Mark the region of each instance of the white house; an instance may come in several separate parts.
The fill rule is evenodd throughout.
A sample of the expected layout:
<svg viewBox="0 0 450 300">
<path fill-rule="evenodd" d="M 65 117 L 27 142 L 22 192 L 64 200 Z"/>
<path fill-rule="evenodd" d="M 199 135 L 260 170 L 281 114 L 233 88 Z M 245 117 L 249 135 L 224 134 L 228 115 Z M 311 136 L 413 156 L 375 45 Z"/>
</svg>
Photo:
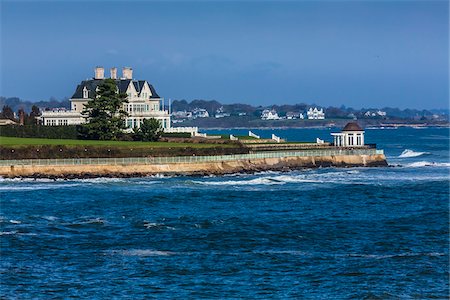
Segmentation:
<svg viewBox="0 0 450 300">
<path fill-rule="evenodd" d="M 355 122 L 350 122 L 344 127 L 340 133 L 330 133 L 334 138 L 334 145 L 338 147 L 360 147 L 364 146 L 364 130 Z"/>
<path fill-rule="evenodd" d="M 386 117 L 387 113 L 384 111 L 379 110 L 375 112 L 367 111 L 364 115 L 364 116 L 369 117 L 378 117 L 376 116 Z"/>
<path fill-rule="evenodd" d="M 270 110 L 266 109 L 265 111 L 264 109 L 261 115 L 261 119 L 264 120 L 276 120 L 280 119 L 280 118 L 275 110 Z"/>
<path fill-rule="evenodd" d="M 154 118 L 160 120 L 163 128 L 167 129 L 171 127 L 170 117 L 168 111 L 163 109 L 163 99 L 157 93 L 153 86 L 145 80 L 136 80 L 132 78 L 132 69 L 124 66 L 121 79 L 117 77 L 117 68 L 111 68 L 110 78 L 115 81 L 117 88 L 117 92 L 126 93 L 128 102 L 124 104 L 123 108 L 129 115 L 125 120 L 127 128 L 139 127 L 145 118 Z M 86 104 L 95 97 L 98 88 L 105 80 L 103 67 L 96 67 L 94 77 L 91 79 L 82 81 L 77 87 L 75 92 L 70 100 L 71 104 L 71 111 L 44 111 L 40 117 L 40 119 L 43 125 L 73 125 L 85 123 L 86 119 L 81 114 Z"/>
<path fill-rule="evenodd" d="M 192 111 L 193 117 L 194 119 L 199 118 L 208 118 L 209 116 L 209 114 L 207 110 L 202 108 L 196 108 Z"/>
<path fill-rule="evenodd" d="M 308 119 L 325 119 L 325 114 L 322 108 L 320 110 L 315 107 L 314 106 L 314 110 L 311 106 L 307 112 L 307 115 Z"/>
</svg>

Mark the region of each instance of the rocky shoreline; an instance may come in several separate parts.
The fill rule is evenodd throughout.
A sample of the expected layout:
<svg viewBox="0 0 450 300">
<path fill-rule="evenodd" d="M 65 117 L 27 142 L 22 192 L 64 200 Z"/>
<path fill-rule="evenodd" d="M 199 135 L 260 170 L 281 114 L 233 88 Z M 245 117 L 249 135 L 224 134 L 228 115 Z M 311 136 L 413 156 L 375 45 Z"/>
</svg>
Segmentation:
<svg viewBox="0 0 450 300">
<path fill-rule="evenodd" d="M 202 176 L 215 175 L 217 176 L 236 173 L 254 173 L 266 171 L 275 171 L 288 172 L 294 170 L 310 168 L 333 167 L 343 168 L 352 167 L 387 167 L 388 164 L 383 154 L 375 154 L 373 155 L 312 156 L 306 157 L 292 157 L 227 161 L 215 162 L 191 163 L 151 164 L 133 165 L 91 165 L 77 166 L 73 165 L 59 166 L 18 166 L 0 167 L 0 175 L 4 178 L 30 178 L 39 179 L 43 178 L 56 180 L 59 179 L 83 179 L 103 177 L 112 178 L 121 178 L 142 177 L 159 175 L 182 176 Z"/>
</svg>

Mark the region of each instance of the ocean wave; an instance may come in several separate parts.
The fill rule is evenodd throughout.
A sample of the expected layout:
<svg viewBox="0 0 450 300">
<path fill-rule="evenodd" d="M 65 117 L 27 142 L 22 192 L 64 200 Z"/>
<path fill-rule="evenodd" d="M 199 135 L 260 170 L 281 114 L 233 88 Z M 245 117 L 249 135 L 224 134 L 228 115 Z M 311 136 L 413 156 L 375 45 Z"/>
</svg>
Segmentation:
<svg viewBox="0 0 450 300">
<path fill-rule="evenodd" d="M 167 225 L 163 223 L 156 223 L 152 222 L 144 221 L 144 227 L 146 227 L 148 229 L 164 229 L 175 230 L 175 228 Z"/>
<path fill-rule="evenodd" d="M 417 157 L 423 155 L 427 155 L 431 153 L 427 152 L 418 152 L 408 149 L 406 149 L 397 157 L 402 158 L 408 158 Z"/>
<path fill-rule="evenodd" d="M 169 256 L 178 254 L 176 252 L 168 251 L 164 251 L 145 249 L 132 249 L 130 250 L 115 250 L 107 251 L 111 254 L 116 254 L 126 256 L 137 256 L 141 257 L 152 256 Z"/>
<path fill-rule="evenodd" d="M 0 236 L 5 235 L 13 235 L 18 233 L 18 231 L 3 231 L 5 232 L 0 232 Z"/>
<path fill-rule="evenodd" d="M 417 161 L 419 162 L 415 162 L 404 165 L 404 167 L 415 167 L 413 168 L 420 167 L 450 167 L 450 163 L 443 163 L 424 161 Z"/>
<path fill-rule="evenodd" d="M 95 225 L 97 224 L 102 225 L 107 223 L 107 221 L 101 218 L 88 218 L 84 219 L 68 223 L 63 223 L 60 225 L 66 226 L 70 226 L 72 227 L 86 225 L 94 224 Z"/>
<path fill-rule="evenodd" d="M 292 175 L 280 175 L 278 176 L 267 176 L 246 180 L 238 180 L 216 181 L 194 181 L 194 183 L 205 185 L 215 185 L 219 186 L 226 185 L 242 186 L 263 185 L 283 185 L 287 183 L 321 183 L 324 181 L 313 179 L 309 179 L 304 176 L 296 175 L 298 176 Z"/>
<path fill-rule="evenodd" d="M 417 252 L 404 252 L 406 253 L 390 254 L 383 254 L 385 255 L 379 254 L 351 254 L 343 255 L 349 257 L 366 258 L 381 259 L 392 258 L 411 257 L 422 256 L 437 257 L 446 255 L 445 253 L 433 252 L 427 253 Z"/>
<path fill-rule="evenodd" d="M 74 183 L 70 184 L 65 184 L 61 185 L 51 184 L 32 183 L 29 185 L 10 185 L 0 186 L 0 191 L 13 191 L 42 190 L 60 189 L 62 188 L 73 187 L 81 185 L 81 184 Z"/>
</svg>

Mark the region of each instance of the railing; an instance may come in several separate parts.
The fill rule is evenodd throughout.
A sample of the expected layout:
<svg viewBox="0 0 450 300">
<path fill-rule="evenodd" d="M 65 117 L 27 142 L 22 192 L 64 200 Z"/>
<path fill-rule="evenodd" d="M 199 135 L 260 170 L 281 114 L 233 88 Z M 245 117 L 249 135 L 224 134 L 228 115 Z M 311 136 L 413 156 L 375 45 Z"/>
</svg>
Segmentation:
<svg viewBox="0 0 450 300">
<path fill-rule="evenodd" d="M 316 150 L 266 152 L 246 154 L 223 155 L 211 156 L 188 156 L 166 157 L 147 157 L 113 158 L 81 158 L 59 159 L 35 159 L 13 160 L 0 160 L 0 166 L 35 165 L 123 165 L 146 164 L 159 164 L 182 163 L 215 162 L 243 160 L 273 158 L 296 157 L 319 156 L 352 155 L 366 155 L 383 154 L 383 150 L 369 149 L 320 149 Z"/>
</svg>

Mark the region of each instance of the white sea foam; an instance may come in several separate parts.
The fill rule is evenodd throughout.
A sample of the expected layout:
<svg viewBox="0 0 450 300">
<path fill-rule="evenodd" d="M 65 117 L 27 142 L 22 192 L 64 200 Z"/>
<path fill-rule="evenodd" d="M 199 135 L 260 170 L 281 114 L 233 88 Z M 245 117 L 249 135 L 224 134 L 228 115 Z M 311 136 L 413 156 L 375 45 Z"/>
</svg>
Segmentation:
<svg viewBox="0 0 450 300">
<path fill-rule="evenodd" d="M 402 158 L 408 158 L 417 157 L 422 155 L 431 154 L 428 152 L 418 152 L 408 149 L 406 149 L 397 157 Z"/>
<path fill-rule="evenodd" d="M 0 190 L 5 191 L 12 191 L 41 190 L 47 190 L 64 188 L 71 187 L 79 186 L 80 184 L 73 183 L 71 184 L 62 184 L 64 185 L 58 184 L 41 184 L 37 183 L 37 184 L 32 183 L 28 185 L 10 185 L 0 186 Z"/>
<path fill-rule="evenodd" d="M 22 222 L 18 220 L 11 220 L 13 219 L 9 220 L 10 223 L 15 224 L 21 224 Z"/>
<path fill-rule="evenodd" d="M 106 222 L 106 221 L 100 218 L 92 218 L 87 220 L 80 223 L 84 224 L 105 224 Z"/>
<path fill-rule="evenodd" d="M 417 161 L 419 162 L 415 162 L 404 165 L 406 167 L 415 167 L 413 168 L 422 167 L 450 167 L 450 163 L 443 163 L 424 161 Z"/>
<path fill-rule="evenodd" d="M 126 180 L 122 178 L 116 178 L 102 177 L 98 177 L 96 178 L 77 179 L 73 180 L 75 181 L 79 181 L 85 183 L 97 184 L 112 183 L 118 183 L 123 182 Z"/>
<path fill-rule="evenodd" d="M 0 232 L 0 236 L 5 235 L 12 235 L 17 234 L 17 231 L 6 231 L 4 232 Z"/>
<path fill-rule="evenodd" d="M 115 254 L 117 254 L 125 256 L 137 256 L 141 257 L 152 256 L 168 256 L 177 254 L 176 252 L 166 251 L 162 251 L 146 249 L 133 249 L 129 250 L 114 250 L 110 251 L 110 253 Z"/>
<path fill-rule="evenodd" d="M 246 180 L 239 180 L 217 181 L 193 181 L 196 183 L 206 185 L 215 185 L 220 186 L 224 185 L 241 186 L 264 185 L 283 185 L 287 183 L 321 183 L 322 181 L 314 179 L 309 179 L 302 175 L 281 175 L 277 176 L 267 176 Z"/>
<path fill-rule="evenodd" d="M 168 226 L 163 223 L 157 223 L 145 221 L 144 222 L 143 226 L 149 229 L 155 228 L 156 229 L 164 229 L 175 230 L 175 228 L 170 226 Z"/>
<path fill-rule="evenodd" d="M 434 252 L 427 253 L 417 252 L 404 252 L 406 253 L 390 254 L 381 255 L 375 254 L 354 254 L 356 253 L 344 255 L 346 256 L 353 257 L 365 258 L 382 259 L 390 258 L 403 257 L 408 257 L 425 256 L 436 257 L 445 255 L 444 253 Z"/>
<path fill-rule="evenodd" d="M 55 221 L 59 218 L 52 216 L 42 216 L 41 218 L 46 220 L 49 221 Z"/>
</svg>

